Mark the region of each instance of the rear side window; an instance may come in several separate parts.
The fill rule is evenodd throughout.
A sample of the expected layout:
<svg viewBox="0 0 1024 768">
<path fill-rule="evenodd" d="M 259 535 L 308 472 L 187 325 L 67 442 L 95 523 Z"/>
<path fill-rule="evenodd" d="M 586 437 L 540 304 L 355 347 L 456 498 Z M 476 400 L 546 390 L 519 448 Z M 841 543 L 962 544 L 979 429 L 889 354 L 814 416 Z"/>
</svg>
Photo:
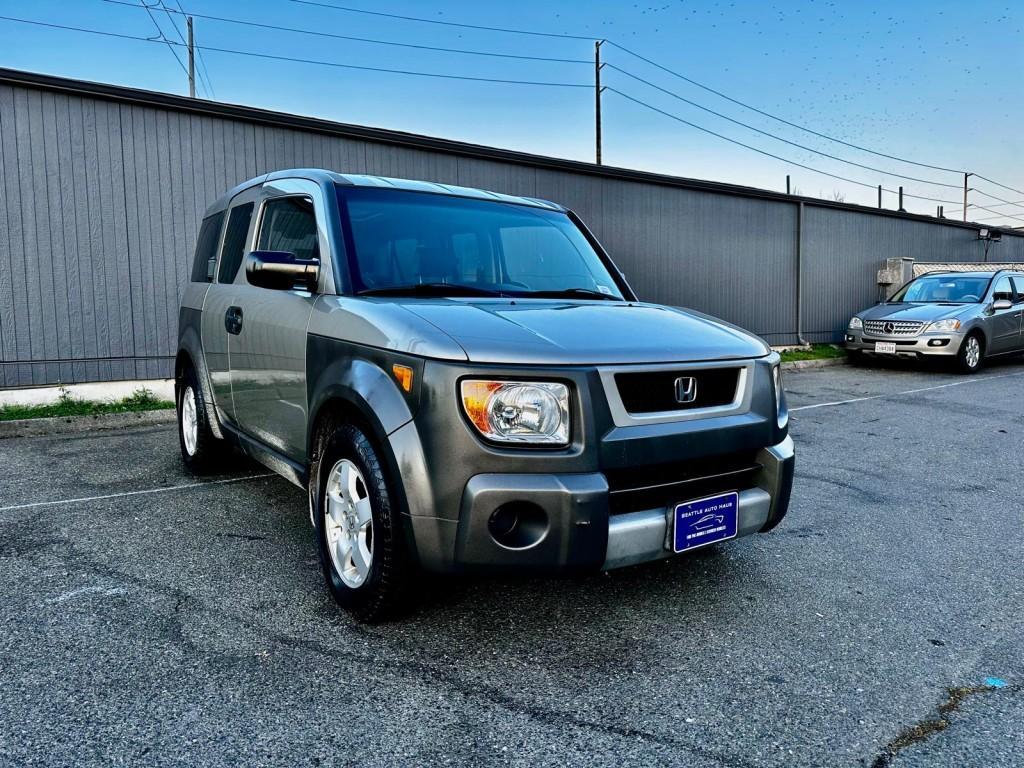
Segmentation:
<svg viewBox="0 0 1024 768">
<path fill-rule="evenodd" d="M 219 283 L 229 283 L 233 282 L 243 259 L 245 251 L 246 239 L 255 204 L 251 202 L 234 207 L 231 211 L 225 235 L 218 279 Z"/>
<path fill-rule="evenodd" d="M 224 217 L 224 212 L 219 212 L 204 219 L 198 236 L 191 277 L 191 282 L 212 282 L 216 257 L 216 250 Z"/>
<path fill-rule="evenodd" d="M 269 251 L 290 252 L 300 259 L 311 259 L 319 257 L 319 248 L 318 233 L 313 202 L 307 198 L 299 197 L 288 197 L 269 200 L 265 205 L 258 246 L 258 250 Z"/>
</svg>

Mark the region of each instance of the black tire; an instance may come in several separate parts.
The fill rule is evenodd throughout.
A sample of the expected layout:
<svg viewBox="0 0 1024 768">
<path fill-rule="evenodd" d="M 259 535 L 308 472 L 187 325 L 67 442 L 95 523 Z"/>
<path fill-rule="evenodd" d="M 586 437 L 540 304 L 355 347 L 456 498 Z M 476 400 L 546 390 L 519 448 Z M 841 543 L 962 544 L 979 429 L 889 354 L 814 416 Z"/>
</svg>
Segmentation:
<svg viewBox="0 0 1024 768">
<path fill-rule="evenodd" d="M 350 423 L 339 426 L 328 425 L 319 438 L 318 455 L 310 481 L 310 492 L 317 545 L 322 571 L 329 590 L 337 603 L 362 623 L 376 623 L 397 617 L 405 613 L 411 605 L 413 568 L 403 534 L 401 516 L 396 494 L 392 492 L 378 453 L 369 437 L 359 428 Z M 368 571 L 360 584 L 354 586 L 343 577 L 336 566 L 328 541 L 328 513 L 327 486 L 335 467 L 345 460 L 355 466 L 361 476 L 359 480 L 370 504 L 372 544 Z M 332 528 L 332 535 L 337 535 L 338 528 Z"/>
<path fill-rule="evenodd" d="M 177 395 L 177 417 L 179 444 L 184 465 L 194 474 L 208 474 L 223 466 L 226 446 L 212 434 L 208 420 L 205 398 L 194 369 L 189 367 L 184 370 Z M 194 447 L 191 440 L 186 440 L 185 416 L 187 403 L 190 396 L 194 398 L 192 404 L 195 414 L 195 428 Z"/>
<path fill-rule="evenodd" d="M 976 373 L 984 367 L 985 353 L 985 343 L 984 338 L 979 332 L 975 331 L 967 336 L 961 344 L 955 359 L 955 367 L 958 372 L 968 375 Z M 972 341 L 977 343 L 977 356 L 971 355 L 971 349 Z M 975 359 L 976 363 L 972 364 Z"/>
</svg>

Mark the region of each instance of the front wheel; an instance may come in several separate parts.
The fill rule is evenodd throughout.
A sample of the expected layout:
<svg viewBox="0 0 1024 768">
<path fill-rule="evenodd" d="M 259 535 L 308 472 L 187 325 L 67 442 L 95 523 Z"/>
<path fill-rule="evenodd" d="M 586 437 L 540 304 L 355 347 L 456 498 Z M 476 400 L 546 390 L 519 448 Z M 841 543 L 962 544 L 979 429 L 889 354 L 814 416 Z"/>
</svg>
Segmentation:
<svg viewBox="0 0 1024 768">
<path fill-rule="evenodd" d="M 411 565 L 402 535 L 400 513 L 388 485 L 380 459 L 370 439 L 356 426 L 349 424 L 337 428 L 323 437 L 321 455 L 311 482 L 315 484 L 311 496 L 314 501 L 313 514 L 321 566 L 328 587 L 336 602 L 362 622 L 371 623 L 382 621 L 400 614 L 408 605 L 411 591 Z"/>
<path fill-rule="evenodd" d="M 964 339 L 956 356 L 956 366 L 961 373 L 968 374 L 977 373 L 984 365 L 984 342 L 979 333 L 973 332 Z"/>
</svg>

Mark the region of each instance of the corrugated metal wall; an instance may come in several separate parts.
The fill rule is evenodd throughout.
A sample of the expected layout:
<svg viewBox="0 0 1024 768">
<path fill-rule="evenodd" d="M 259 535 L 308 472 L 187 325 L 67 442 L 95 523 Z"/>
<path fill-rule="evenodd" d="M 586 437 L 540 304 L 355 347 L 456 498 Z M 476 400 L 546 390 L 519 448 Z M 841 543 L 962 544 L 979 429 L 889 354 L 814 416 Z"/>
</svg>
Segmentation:
<svg viewBox="0 0 1024 768">
<path fill-rule="evenodd" d="M 588 222 L 644 299 L 698 309 L 747 327 L 775 343 L 795 342 L 797 238 L 802 231 L 804 337 L 818 341 L 838 339 L 848 315 L 876 299 L 875 274 L 884 258 L 900 256 L 932 261 L 981 260 L 983 247 L 972 229 L 807 202 L 801 227 L 796 202 L 701 189 L 698 184 L 673 184 L 567 170 L 538 158 L 516 162 L 273 125 L 252 118 L 210 116 L 178 107 L 151 106 L 124 96 L 114 99 L 59 89 L 0 82 L 0 386 L 169 376 L 176 345 L 177 306 L 202 212 L 222 191 L 263 172 L 290 167 L 322 167 L 341 171 L 433 180 L 555 200 L 574 208 Z M 989 256 L 994 261 L 1024 260 L 1024 238 L 1006 235 Z"/>
</svg>

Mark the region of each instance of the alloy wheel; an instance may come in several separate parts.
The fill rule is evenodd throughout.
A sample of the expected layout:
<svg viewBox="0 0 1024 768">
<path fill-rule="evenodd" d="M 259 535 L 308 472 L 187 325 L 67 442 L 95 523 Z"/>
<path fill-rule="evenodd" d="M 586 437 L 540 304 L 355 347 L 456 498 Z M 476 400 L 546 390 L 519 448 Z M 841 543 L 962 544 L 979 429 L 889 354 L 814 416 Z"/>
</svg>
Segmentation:
<svg viewBox="0 0 1024 768">
<path fill-rule="evenodd" d="M 373 557 L 373 527 L 371 505 L 366 484 L 361 473 L 354 463 L 347 459 L 341 459 L 333 466 L 327 480 L 324 519 L 326 542 L 335 571 L 345 585 L 354 588 L 361 586 L 369 575 Z"/>
<path fill-rule="evenodd" d="M 981 352 L 980 344 L 976 336 L 970 336 L 965 342 L 966 346 L 965 353 L 965 361 L 968 367 L 972 369 L 976 368 L 980 364 Z"/>
<path fill-rule="evenodd" d="M 184 446 L 187 453 L 190 457 L 195 455 L 198 442 L 198 422 L 196 400 L 194 391 L 191 386 L 185 388 L 182 398 L 181 411 L 181 427 Z"/>
</svg>

